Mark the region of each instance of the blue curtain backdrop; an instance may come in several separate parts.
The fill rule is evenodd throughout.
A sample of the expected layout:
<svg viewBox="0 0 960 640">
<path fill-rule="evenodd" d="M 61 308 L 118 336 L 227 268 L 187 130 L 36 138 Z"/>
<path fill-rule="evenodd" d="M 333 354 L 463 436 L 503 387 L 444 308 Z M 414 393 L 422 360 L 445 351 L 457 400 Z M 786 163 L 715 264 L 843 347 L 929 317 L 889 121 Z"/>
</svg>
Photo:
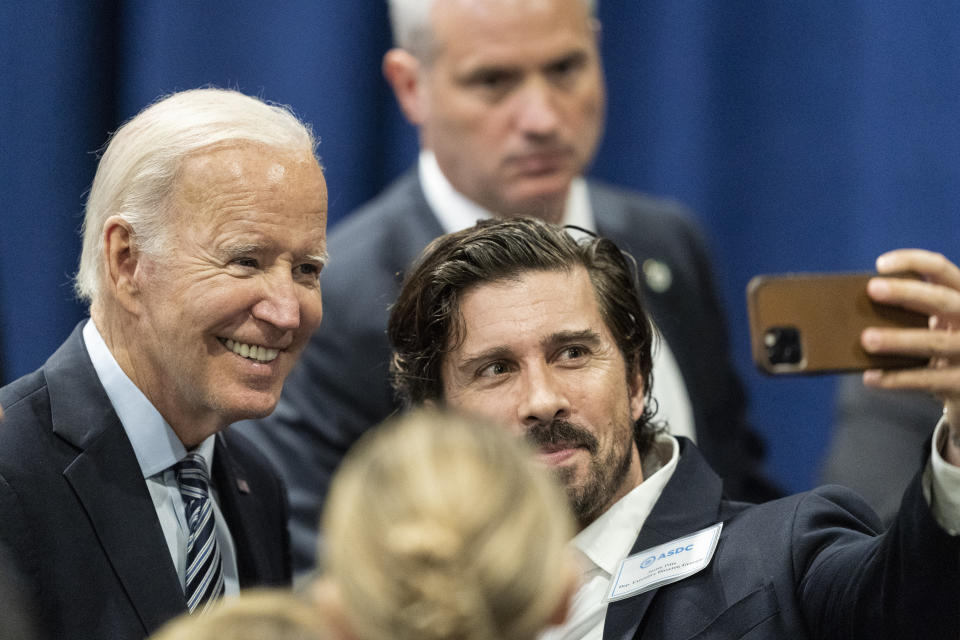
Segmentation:
<svg viewBox="0 0 960 640">
<path fill-rule="evenodd" d="M 753 418 L 769 441 L 771 472 L 793 490 L 809 488 L 829 433 L 835 378 L 765 379 L 750 366 L 744 299 L 745 283 L 757 272 L 870 268 L 877 253 L 898 246 L 926 246 L 960 260 L 957 202 L 960 198 L 960 6 L 952 0 L 824 2 L 689 2 L 681 0 L 606 0 L 599 6 L 609 102 L 606 136 L 591 174 L 627 186 L 674 197 L 692 206 L 711 235 L 736 358 L 750 390 Z M 331 222 L 335 224 L 413 161 L 416 149 L 413 131 L 404 123 L 380 74 L 380 57 L 389 45 L 386 9 L 382 0 L 337 0 L 194 2 L 171 0 L 11 0 L 0 4 L 0 45 L 5 86 L 0 93 L 0 203 L 0 327 L 3 379 L 8 381 L 39 366 L 86 313 L 72 298 L 69 280 L 76 267 L 83 202 L 106 134 L 163 93 L 204 85 L 231 87 L 294 107 L 318 132 L 329 184 Z"/>
</svg>

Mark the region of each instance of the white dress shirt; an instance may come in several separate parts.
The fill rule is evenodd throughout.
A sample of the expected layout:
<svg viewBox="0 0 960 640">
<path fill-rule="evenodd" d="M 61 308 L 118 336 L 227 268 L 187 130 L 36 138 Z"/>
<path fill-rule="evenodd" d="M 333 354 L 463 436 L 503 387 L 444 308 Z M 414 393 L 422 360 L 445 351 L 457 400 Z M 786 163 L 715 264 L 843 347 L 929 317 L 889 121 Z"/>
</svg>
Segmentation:
<svg viewBox="0 0 960 640">
<path fill-rule="evenodd" d="M 183 587 L 185 583 L 187 541 L 189 534 L 184 505 L 173 466 L 188 454 L 185 447 L 158 411 L 119 366 L 92 320 L 88 320 L 83 329 L 83 338 L 97 375 L 111 403 L 121 422 L 136 456 L 160 523 L 172 561 Z M 221 553 L 225 594 L 230 595 L 239 593 L 239 579 L 233 540 L 219 507 L 216 489 L 211 481 L 210 492 L 212 497 L 217 539 Z M 208 468 L 212 473 L 215 434 L 202 442 L 195 450 L 204 458 Z"/>
<path fill-rule="evenodd" d="M 949 463 L 942 457 L 941 452 L 945 447 L 949 433 L 945 414 L 938 424 L 931 442 L 931 459 L 924 472 L 922 485 L 925 498 L 930 505 L 933 516 L 940 526 L 952 536 L 960 535 L 960 468 Z"/>
<path fill-rule="evenodd" d="M 679 445 L 675 438 L 665 434 L 659 434 L 651 451 L 642 462 L 644 481 L 618 501 L 577 535 L 570 543 L 582 565 L 581 585 L 574 595 L 566 622 L 562 625 L 550 628 L 539 636 L 539 640 L 601 639 L 608 604 L 606 599 L 611 585 L 611 579 L 619 564 L 629 553 L 644 523 L 674 472 L 679 458 Z"/>
<path fill-rule="evenodd" d="M 677 362 L 665 339 L 660 334 L 660 339 L 655 341 L 653 356 L 654 381 L 651 393 L 658 402 L 657 419 L 666 422 L 672 435 L 684 435 L 695 442 L 696 438 L 692 405 Z M 491 218 L 493 214 L 455 190 L 442 172 L 432 151 L 422 150 L 419 157 L 418 172 L 426 200 L 446 233 L 451 233 L 473 226 L 477 220 Z M 596 226 L 590 202 L 587 183 L 581 176 L 572 180 L 561 224 L 576 226 L 596 233 Z"/>
</svg>

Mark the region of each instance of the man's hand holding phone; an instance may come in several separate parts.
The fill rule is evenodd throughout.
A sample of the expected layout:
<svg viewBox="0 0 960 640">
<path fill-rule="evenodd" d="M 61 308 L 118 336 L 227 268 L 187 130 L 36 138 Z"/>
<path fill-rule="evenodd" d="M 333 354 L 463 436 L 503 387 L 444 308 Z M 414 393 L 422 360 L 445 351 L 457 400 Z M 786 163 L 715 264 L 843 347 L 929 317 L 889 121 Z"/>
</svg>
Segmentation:
<svg viewBox="0 0 960 640">
<path fill-rule="evenodd" d="M 896 370 L 870 369 L 864 372 L 864 383 L 868 386 L 887 389 L 908 389 L 924 391 L 935 395 L 944 402 L 947 419 L 950 425 L 950 435 L 945 457 L 954 464 L 960 465 L 960 269 L 942 255 L 924 250 L 904 249 L 885 253 L 876 260 L 878 275 L 868 283 L 868 295 L 878 303 L 898 306 L 925 314 L 930 318 L 927 329 L 905 328 L 868 328 L 861 334 L 861 343 L 865 351 L 872 354 L 896 354 L 911 355 L 928 359 L 928 366 Z M 922 280 L 911 281 L 883 276 L 905 270 L 913 271 L 921 276 Z"/>
</svg>

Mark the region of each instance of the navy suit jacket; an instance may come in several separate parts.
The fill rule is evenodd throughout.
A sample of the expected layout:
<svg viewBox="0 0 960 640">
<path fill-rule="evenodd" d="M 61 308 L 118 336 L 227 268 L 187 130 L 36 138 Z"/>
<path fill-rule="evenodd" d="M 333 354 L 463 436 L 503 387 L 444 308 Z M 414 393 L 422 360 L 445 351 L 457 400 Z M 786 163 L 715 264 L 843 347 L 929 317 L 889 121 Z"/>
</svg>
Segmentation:
<svg viewBox="0 0 960 640">
<path fill-rule="evenodd" d="M 960 537 L 951 537 L 936 524 L 923 497 L 918 473 L 891 528 L 881 535 L 882 524 L 862 499 L 848 489 L 833 485 L 756 506 L 723 499 L 721 482 L 693 444 L 682 438 L 679 464 L 640 532 L 631 555 L 721 522 L 725 523 L 711 563 L 698 574 L 654 590 L 610 604 L 604 624 L 603 640 L 654 639 L 782 639 L 829 638 L 846 639 L 954 639 L 960 637 Z"/>
<path fill-rule="evenodd" d="M 292 537 L 296 570 L 305 570 L 313 566 L 319 513 L 332 475 L 348 448 L 370 427 L 382 421 L 398 407 L 389 384 L 388 369 L 391 350 L 386 334 L 389 308 L 399 293 L 403 273 L 430 241 L 444 233 L 423 194 L 416 171 L 412 170 L 364 207 L 349 216 L 331 232 L 328 243 L 331 259 L 321 278 L 325 319 L 287 380 L 277 409 L 266 419 L 234 425 L 253 440 L 278 467 L 290 491 Z M 632 254 L 639 264 L 652 257 L 669 266 L 673 283 L 666 291 L 655 291 L 643 283 L 645 304 L 676 357 L 693 405 L 697 440 L 710 463 L 723 477 L 729 496 L 756 502 L 781 495 L 761 474 L 763 450 L 760 440 L 747 423 L 744 391 L 731 363 L 724 320 L 717 297 L 704 240 L 687 212 L 678 205 L 590 182 L 589 193 L 598 231 Z"/>
<path fill-rule="evenodd" d="M 134 450 L 98 379 L 81 337 L 82 322 L 42 368 L 0 389 L 5 418 L 0 423 L 0 546 L 10 550 L 43 628 L 52 638 L 142 639 L 172 617 L 186 611 L 185 598 Z M 291 579 L 285 489 L 269 465 L 241 436 L 224 432 L 217 436 L 211 476 L 217 488 L 219 503 L 235 543 L 241 587 L 289 584 Z"/>
</svg>

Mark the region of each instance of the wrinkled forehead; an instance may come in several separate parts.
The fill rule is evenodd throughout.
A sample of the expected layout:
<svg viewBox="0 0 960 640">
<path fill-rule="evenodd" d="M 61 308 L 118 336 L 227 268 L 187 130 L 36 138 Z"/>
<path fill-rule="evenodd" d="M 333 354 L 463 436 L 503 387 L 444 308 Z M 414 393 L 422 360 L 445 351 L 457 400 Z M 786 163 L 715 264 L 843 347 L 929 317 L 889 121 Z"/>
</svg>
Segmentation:
<svg viewBox="0 0 960 640">
<path fill-rule="evenodd" d="M 312 152 L 280 149 L 257 143 L 241 143 L 198 151 L 188 156 L 182 161 L 172 186 L 169 203 L 177 222 L 190 225 L 201 222 L 218 224 L 238 218 L 265 221 L 275 214 L 283 217 L 286 224 L 297 224 L 306 228 L 325 227 L 327 204 L 327 192 L 322 170 Z"/>
<path fill-rule="evenodd" d="M 205 188 L 219 184 L 227 184 L 244 179 L 254 179 L 268 185 L 279 185 L 294 172 L 313 172 L 319 169 L 319 165 L 312 153 L 278 148 L 261 143 L 246 141 L 235 141 L 197 150 L 182 159 L 177 171 L 175 187 L 179 190 Z"/>
<path fill-rule="evenodd" d="M 466 341 L 487 340 L 490 335 L 480 335 L 479 330 L 492 326 L 498 319 L 509 317 L 531 330 L 550 332 L 570 329 L 583 323 L 594 325 L 597 331 L 607 331 L 593 283 L 585 267 L 576 263 L 567 267 L 537 268 L 521 269 L 508 275 L 477 282 L 461 290 L 450 305 L 446 349 L 453 350 L 462 347 Z M 551 322 L 567 322 L 569 326 L 549 326 Z"/>
</svg>

